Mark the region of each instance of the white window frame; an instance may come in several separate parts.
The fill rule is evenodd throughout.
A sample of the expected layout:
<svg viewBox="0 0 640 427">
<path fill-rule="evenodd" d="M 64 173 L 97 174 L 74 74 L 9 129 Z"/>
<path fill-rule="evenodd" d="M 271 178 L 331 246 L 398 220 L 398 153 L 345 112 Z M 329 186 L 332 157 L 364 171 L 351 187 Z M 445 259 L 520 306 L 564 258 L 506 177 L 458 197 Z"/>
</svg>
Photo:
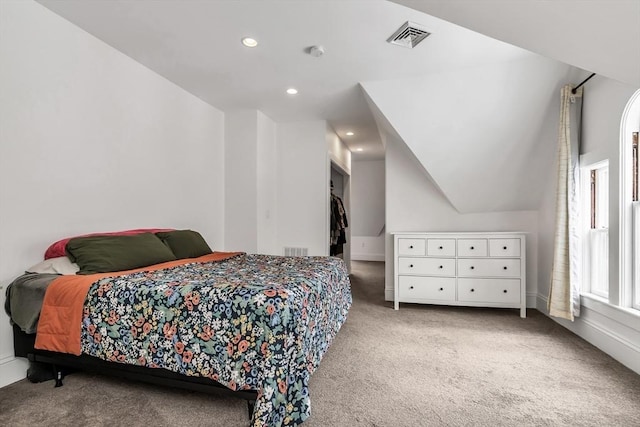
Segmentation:
<svg viewBox="0 0 640 427">
<path fill-rule="evenodd" d="M 638 279 L 640 276 L 640 201 L 634 201 L 632 204 L 632 225 L 631 230 L 632 238 L 631 236 L 632 246 L 632 270 L 631 303 L 631 308 L 638 310 L 640 310 L 640 284 Z"/>
<path fill-rule="evenodd" d="M 608 176 L 609 170 L 609 159 L 594 161 L 594 155 L 582 155 L 581 160 L 581 214 L 583 251 L 582 270 L 582 279 L 581 294 L 595 295 L 606 300 L 609 300 L 609 252 L 608 247 L 609 225 L 609 179 L 595 191 L 605 195 L 606 199 L 604 206 L 600 203 L 598 211 L 603 211 L 606 219 L 606 228 L 600 219 L 596 218 L 597 228 L 592 228 L 592 208 L 591 171 L 606 171 Z M 593 283 L 593 278 L 594 266 L 592 240 L 598 237 L 606 239 L 607 248 L 604 252 L 605 260 L 602 267 L 605 271 L 598 283 Z"/>
<path fill-rule="evenodd" d="M 610 302 L 616 305 L 640 311 L 640 266 L 635 267 L 633 252 L 634 238 L 632 197 L 633 185 L 633 169 L 632 132 L 640 131 L 640 89 L 629 100 L 622 116 L 620 131 L 620 172 L 619 179 L 620 185 L 619 200 L 620 206 L 619 222 L 620 226 L 619 239 L 619 258 L 620 286 L 609 289 L 615 292 L 615 298 L 611 299 L 612 292 L 610 292 Z"/>
</svg>

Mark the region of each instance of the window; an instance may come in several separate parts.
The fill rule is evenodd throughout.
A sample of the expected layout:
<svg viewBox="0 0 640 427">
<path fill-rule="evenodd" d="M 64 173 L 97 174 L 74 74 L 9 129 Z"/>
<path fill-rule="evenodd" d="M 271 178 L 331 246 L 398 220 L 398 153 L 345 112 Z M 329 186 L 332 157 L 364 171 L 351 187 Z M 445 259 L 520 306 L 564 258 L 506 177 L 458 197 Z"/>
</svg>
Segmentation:
<svg viewBox="0 0 640 427">
<path fill-rule="evenodd" d="M 638 188 L 640 184 L 638 180 L 638 169 L 639 163 L 638 154 L 639 132 L 631 132 L 631 144 L 632 148 L 631 165 L 632 191 L 631 200 L 632 212 L 631 216 L 632 220 L 631 240 L 632 244 L 632 288 L 631 292 L 632 296 L 632 307 L 640 310 L 640 202 L 638 198 Z"/>
<path fill-rule="evenodd" d="M 584 166 L 582 175 L 583 189 L 583 199 L 587 205 L 582 212 L 590 212 L 585 225 L 583 255 L 584 259 L 583 282 L 583 292 L 597 295 L 604 298 L 608 298 L 609 292 L 609 171 L 608 159 L 594 164 Z"/>
<path fill-rule="evenodd" d="M 632 201 L 637 203 L 638 199 L 638 142 L 639 132 L 633 132 L 632 135 L 632 189 Z"/>
<path fill-rule="evenodd" d="M 620 214 L 619 218 L 620 228 L 620 283 L 618 288 L 612 287 L 612 291 L 615 292 L 612 303 L 624 307 L 640 310 L 640 140 L 640 89 L 631 98 L 627 104 L 621 120 L 620 147 Z"/>
</svg>

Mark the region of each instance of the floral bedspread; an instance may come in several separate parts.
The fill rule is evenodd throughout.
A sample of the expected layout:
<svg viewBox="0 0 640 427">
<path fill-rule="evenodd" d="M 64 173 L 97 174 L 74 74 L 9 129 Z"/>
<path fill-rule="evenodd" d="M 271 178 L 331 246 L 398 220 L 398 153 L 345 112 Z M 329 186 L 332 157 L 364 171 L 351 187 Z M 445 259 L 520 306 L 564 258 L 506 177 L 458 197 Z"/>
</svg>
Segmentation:
<svg viewBox="0 0 640 427">
<path fill-rule="evenodd" d="M 164 369 L 191 376 L 209 377 L 233 390 L 257 390 L 258 395 L 252 420 L 252 426 L 299 425 L 310 415 L 309 380 L 345 320 L 352 301 L 349 280 L 345 265 L 341 259 L 330 257 L 286 257 L 242 254 L 222 261 L 191 263 L 176 267 L 105 278 L 97 281 L 90 288 L 84 310 L 81 343 L 83 353 L 107 360 Z"/>
</svg>

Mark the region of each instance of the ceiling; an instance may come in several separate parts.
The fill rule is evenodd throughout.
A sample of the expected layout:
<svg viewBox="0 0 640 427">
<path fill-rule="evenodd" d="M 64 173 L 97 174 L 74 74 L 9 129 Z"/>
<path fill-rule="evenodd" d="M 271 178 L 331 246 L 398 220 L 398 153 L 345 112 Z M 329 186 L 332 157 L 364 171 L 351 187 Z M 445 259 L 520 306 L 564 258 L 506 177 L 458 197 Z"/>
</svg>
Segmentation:
<svg viewBox="0 0 640 427">
<path fill-rule="evenodd" d="M 428 74 L 529 58 L 534 54 L 395 3 L 381 0 L 138 0 L 134 1 L 66 0 L 39 0 L 41 4 L 220 110 L 258 109 L 277 122 L 326 120 L 353 152 L 353 160 L 383 158 L 384 152 L 375 122 L 359 83 L 419 77 Z M 413 49 L 392 45 L 385 41 L 407 20 L 423 25 L 432 35 Z M 260 45 L 252 49 L 242 46 L 241 39 L 246 36 L 256 38 Z M 326 53 L 320 57 L 309 56 L 308 47 L 322 45 Z M 288 87 L 296 87 L 299 92 L 295 97 L 284 93 Z M 355 136 L 347 136 L 346 131 L 353 131 Z"/>
<path fill-rule="evenodd" d="M 640 0 L 573 0 L 551 1 L 529 0 L 485 0 L 479 1 L 457 0 L 390 0 L 496 38 L 540 54 L 636 87 L 640 87 Z"/>
</svg>

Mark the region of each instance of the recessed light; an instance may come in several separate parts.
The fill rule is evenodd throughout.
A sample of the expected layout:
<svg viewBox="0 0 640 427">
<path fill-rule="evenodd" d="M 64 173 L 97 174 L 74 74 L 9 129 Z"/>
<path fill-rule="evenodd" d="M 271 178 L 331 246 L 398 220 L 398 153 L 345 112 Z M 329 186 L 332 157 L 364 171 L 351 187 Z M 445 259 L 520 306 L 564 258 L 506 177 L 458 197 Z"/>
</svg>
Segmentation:
<svg viewBox="0 0 640 427">
<path fill-rule="evenodd" d="M 244 46 L 252 48 L 257 46 L 258 44 L 257 40 L 254 39 L 249 37 L 246 37 L 242 39 L 242 43 Z"/>
<path fill-rule="evenodd" d="M 346 132 L 346 135 L 349 136 L 353 136 L 354 134 L 354 132 L 350 131 Z"/>
<path fill-rule="evenodd" d="M 296 95 L 298 92 L 298 90 L 294 88 L 290 88 L 286 90 L 287 94 L 292 95 Z"/>
<path fill-rule="evenodd" d="M 363 148 L 358 148 L 354 151 L 361 152 L 363 151 Z"/>
</svg>

